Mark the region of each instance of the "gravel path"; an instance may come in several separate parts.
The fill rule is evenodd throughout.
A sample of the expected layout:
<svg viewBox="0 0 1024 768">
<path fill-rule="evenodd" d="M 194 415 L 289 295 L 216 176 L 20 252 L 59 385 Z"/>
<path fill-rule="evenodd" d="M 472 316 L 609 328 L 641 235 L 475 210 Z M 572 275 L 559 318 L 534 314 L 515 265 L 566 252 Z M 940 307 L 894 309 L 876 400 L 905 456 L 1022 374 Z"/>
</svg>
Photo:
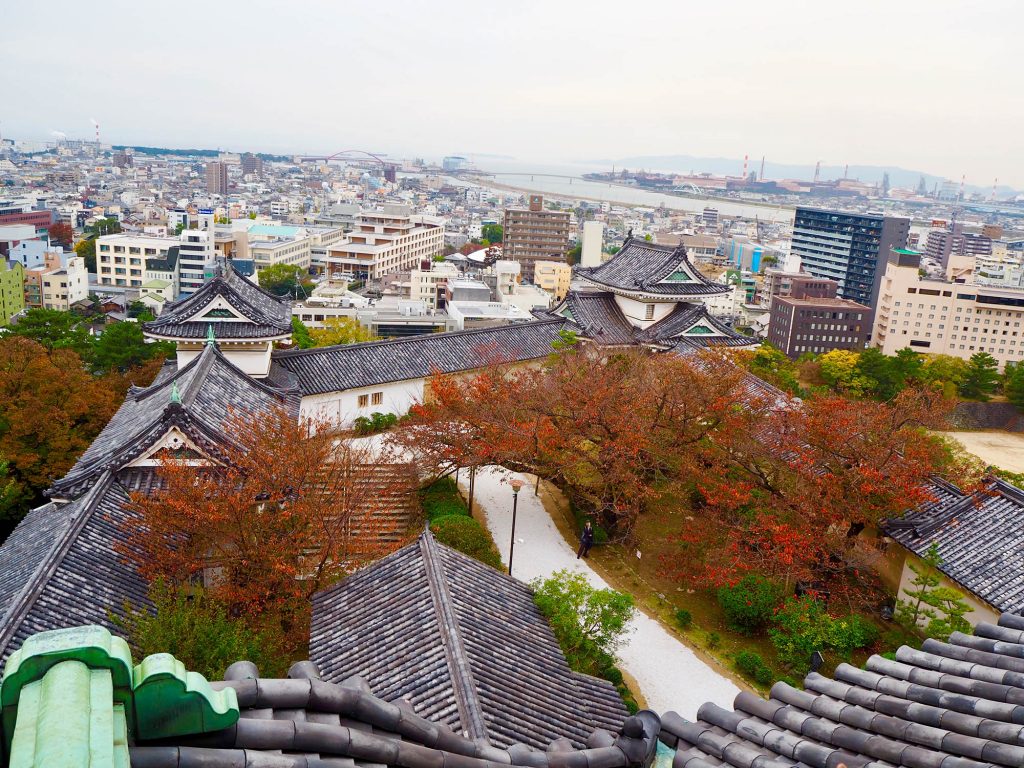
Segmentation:
<svg viewBox="0 0 1024 768">
<path fill-rule="evenodd" d="M 739 690 L 734 683 L 709 666 L 653 619 L 638 610 L 630 626 L 628 638 L 619 652 L 620 666 L 636 680 L 649 707 L 660 713 L 674 710 L 687 719 L 695 720 L 698 707 L 709 700 L 729 709 Z M 578 560 L 533 490 L 532 477 L 517 475 L 525 484 L 519 495 L 513 565 L 513 576 L 525 582 L 564 569 L 582 572 L 593 585 L 603 588 L 609 585 L 582 560 Z M 490 467 L 477 472 L 475 484 L 475 506 L 484 512 L 504 562 L 508 562 L 511 522 L 512 492 L 506 481 L 517 474 L 498 467 Z M 464 471 L 460 476 L 460 485 L 467 491 L 467 476 Z"/>
</svg>

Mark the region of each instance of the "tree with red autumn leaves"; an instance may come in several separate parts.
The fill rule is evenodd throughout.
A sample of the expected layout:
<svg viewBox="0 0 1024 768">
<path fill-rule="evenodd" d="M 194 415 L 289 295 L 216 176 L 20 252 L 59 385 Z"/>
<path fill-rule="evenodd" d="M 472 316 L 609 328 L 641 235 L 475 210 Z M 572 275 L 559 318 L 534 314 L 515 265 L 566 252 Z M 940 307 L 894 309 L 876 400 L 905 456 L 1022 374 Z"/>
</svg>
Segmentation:
<svg viewBox="0 0 1024 768">
<path fill-rule="evenodd" d="M 383 486 L 367 468 L 382 459 L 361 443 L 336 438 L 324 425 L 307 419 L 299 420 L 284 407 L 257 415 L 233 413 L 224 429 L 227 439 L 212 463 L 194 455 L 165 455 L 157 473 L 160 491 L 132 494 L 128 536 L 122 552 L 148 580 L 181 585 L 201 577 L 211 597 L 225 605 L 234 617 L 279 622 L 285 636 L 297 645 L 307 636 L 310 596 L 363 563 L 399 546 L 381 506 L 396 488 Z M 402 472 L 386 483 L 404 483 Z"/>
<path fill-rule="evenodd" d="M 57 222 L 50 225 L 48 229 L 49 240 L 52 244 L 59 245 L 65 248 L 70 248 L 74 239 L 74 229 L 68 224 L 64 222 Z"/>
<path fill-rule="evenodd" d="M 680 556 L 665 566 L 687 582 L 708 586 L 730 582 L 751 570 L 781 581 L 826 581 L 836 589 L 863 590 L 871 584 L 860 574 L 870 566 L 875 550 L 860 544 L 855 534 L 928 499 L 927 478 L 941 472 L 960 482 L 964 474 L 929 430 L 941 427 L 952 404 L 931 390 L 906 390 L 889 403 L 863 402 L 832 395 L 797 402 L 767 388 L 751 387 L 745 373 L 718 351 L 683 356 L 642 351 L 574 348 L 554 355 L 544 365 L 525 368 L 491 366 L 472 376 L 434 376 L 426 402 L 412 410 L 412 426 L 396 435 L 402 447 L 415 453 L 430 473 L 440 475 L 461 467 L 497 464 L 536 474 L 555 483 L 617 535 L 626 536 L 638 514 L 656 514 L 661 500 L 669 495 L 691 499 L 694 511 L 679 530 Z"/>
</svg>

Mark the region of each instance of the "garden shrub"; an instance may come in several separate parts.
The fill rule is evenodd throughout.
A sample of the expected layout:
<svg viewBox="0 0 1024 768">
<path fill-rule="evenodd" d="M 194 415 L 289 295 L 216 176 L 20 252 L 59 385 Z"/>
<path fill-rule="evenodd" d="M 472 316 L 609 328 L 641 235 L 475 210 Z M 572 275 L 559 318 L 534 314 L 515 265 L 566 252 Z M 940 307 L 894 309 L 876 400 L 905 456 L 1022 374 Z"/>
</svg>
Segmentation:
<svg viewBox="0 0 1024 768">
<path fill-rule="evenodd" d="M 781 600 L 782 590 L 780 586 L 756 574 L 747 574 L 735 585 L 721 587 L 717 593 L 717 600 L 722 609 L 728 625 L 735 630 L 745 634 L 753 634 L 764 628 L 771 620 Z"/>
<path fill-rule="evenodd" d="M 760 655 L 754 652 L 746 651 L 741 651 L 735 658 L 736 667 L 744 676 L 755 681 L 762 686 L 767 686 L 772 683 L 774 676 L 771 668 L 766 665 Z"/>
<path fill-rule="evenodd" d="M 816 650 L 824 654 L 829 652 L 843 660 L 848 660 L 852 651 L 869 646 L 877 640 L 879 632 L 874 624 L 855 614 L 839 618 L 831 616 L 820 601 L 806 596 L 799 598 L 789 598 L 776 614 L 774 627 L 770 630 L 769 635 L 782 661 L 793 668 L 802 671 L 808 667 L 811 654 Z"/>
<path fill-rule="evenodd" d="M 398 423 L 398 416 L 392 413 L 373 412 L 369 418 L 363 416 L 357 417 L 354 421 L 354 430 L 356 434 L 362 436 L 374 434 L 384 431 L 394 426 Z"/>
<path fill-rule="evenodd" d="M 198 584 L 172 588 L 160 579 L 150 586 L 149 595 L 155 610 L 137 609 L 126 603 L 120 615 L 111 614 L 110 619 L 126 637 L 136 657 L 140 658 L 157 653 L 170 653 L 183 663 L 188 670 L 198 672 L 210 680 L 220 680 L 228 666 L 239 660 L 251 660 L 265 676 L 282 677 L 289 664 L 285 639 L 276 622 L 267 621 L 256 627 L 243 619 L 231 617 L 227 605 L 208 595 Z"/>
<path fill-rule="evenodd" d="M 692 624 L 692 616 L 691 612 L 685 609 L 677 609 L 675 612 L 675 620 L 678 627 L 684 630 L 688 629 Z"/>
<path fill-rule="evenodd" d="M 475 519 L 466 515 L 447 515 L 431 521 L 430 528 L 437 541 L 472 557 L 499 570 L 502 566 L 501 560 L 489 532 Z"/>
<path fill-rule="evenodd" d="M 433 522 L 440 518 L 450 515 L 468 516 L 468 509 L 453 478 L 447 477 L 436 481 L 421 492 L 421 504 L 428 521 Z"/>
<path fill-rule="evenodd" d="M 713 631 L 707 634 L 707 644 L 708 648 L 713 649 L 718 648 L 721 644 L 721 635 L 717 632 Z"/>
</svg>

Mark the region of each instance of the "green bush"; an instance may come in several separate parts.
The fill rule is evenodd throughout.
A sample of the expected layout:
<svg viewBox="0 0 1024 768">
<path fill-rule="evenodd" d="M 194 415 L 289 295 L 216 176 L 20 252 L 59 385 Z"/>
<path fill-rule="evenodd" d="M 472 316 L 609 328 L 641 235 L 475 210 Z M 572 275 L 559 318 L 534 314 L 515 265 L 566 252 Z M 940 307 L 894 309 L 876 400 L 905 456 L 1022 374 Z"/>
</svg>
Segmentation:
<svg viewBox="0 0 1024 768">
<path fill-rule="evenodd" d="M 602 546 L 608 543 L 609 537 L 608 532 L 601 526 L 596 524 L 593 526 L 594 530 L 594 546 Z"/>
<path fill-rule="evenodd" d="M 721 646 L 721 635 L 717 632 L 713 631 L 707 634 L 707 646 L 711 649 L 715 649 Z"/>
<path fill-rule="evenodd" d="M 752 678 L 756 670 L 765 665 L 760 655 L 754 652 L 744 650 L 739 652 L 735 658 L 735 663 L 738 670 L 744 675 Z"/>
<path fill-rule="evenodd" d="M 384 431 L 394 426 L 398 423 L 398 416 L 392 413 L 373 412 L 369 418 L 363 416 L 357 417 L 354 421 L 354 430 L 356 434 L 362 436 L 374 434 Z"/>
<path fill-rule="evenodd" d="M 774 627 L 770 630 L 769 635 L 782 661 L 800 672 L 808 667 L 811 654 L 815 651 L 830 652 L 843 660 L 848 660 L 853 650 L 869 646 L 877 640 L 880 633 L 874 624 L 855 614 L 839 618 L 832 617 L 822 603 L 808 596 L 798 598 L 789 598 L 776 614 Z"/>
<path fill-rule="evenodd" d="M 468 509 L 453 478 L 447 477 L 436 481 L 421 492 L 421 504 L 428 521 L 433 522 L 445 516 L 452 515 L 468 516 Z"/>
<path fill-rule="evenodd" d="M 475 519 L 466 515 L 447 515 L 432 521 L 430 525 L 431 530 L 438 541 L 497 569 L 502 567 L 501 560 L 488 531 Z"/>
<path fill-rule="evenodd" d="M 766 665 L 760 655 L 754 652 L 746 651 L 741 651 L 735 658 L 736 667 L 744 676 L 755 681 L 762 686 L 767 686 L 771 684 L 774 678 L 771 668 Z"/>
<path fill-rule="evenodd" d="M 261 622 L 259 627 L 251 626 L 242 620 L 230 617 L 226 605 L 209 596 L 199 585 L 172 589 L 159 580 L 151 584 L 150 595 L 155 611 L 134 608 L 126 604 L 121 615 L 110 615 L 111 620 L 125 635 L 137 659 L 156 653 L 170 653 L 183 663 L 188 670 L 199 672 L 209 680 L 221 680 L 228 665 L 240 660 L 252 661 L 266 677 L 282 677 L 289 665 L 284 639 L 276 622 Z"/>
<path fill-rule="evenodd" d="M 717 600 L 722 609 L 729 627 L 745 634 L 753 634 L 763 629 L 771 620 L 778 606 L 782 596 L 782 590 L 780 586 L 757 574 L 747 574 L 737 584 L 720 588 L 717 593 Z"/>
<path fill-rule="evenodd" d="M 675 612 L 675 620 L 678 627 L 684 630 L 688 629 L 692 624 L 692 616 L 691 612 L 685 609 L 677 609 Z"/>
</svg>

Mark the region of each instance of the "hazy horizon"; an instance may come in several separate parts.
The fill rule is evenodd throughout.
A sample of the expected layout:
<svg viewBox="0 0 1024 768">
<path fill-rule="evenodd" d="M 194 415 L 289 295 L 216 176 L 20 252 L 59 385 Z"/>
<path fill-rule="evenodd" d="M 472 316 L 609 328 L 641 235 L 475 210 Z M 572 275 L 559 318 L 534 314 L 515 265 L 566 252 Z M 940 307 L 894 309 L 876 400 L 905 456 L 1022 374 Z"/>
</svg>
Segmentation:
<svg viewBox="0 0 1024 768">
<path fill-rule="evenodd" d="M 1020 125 L 1024 104 L 1015 94 L 1021 69 L 1010 34 L 1024 18 L 1024 4 L 1003 0 L 978 5 L 951 1 L 860 2 L 855 9 L 794 0 L 771 3 L 734 2 L 545 3 L 534 0 L 499 6 L 452 2 L 430 5 L 403 0 L 380 6 L 346 5 L 318 0 L 283 7 L 263 1 L 202 4 L 189 0 L 167 7 L 112 0 L 98 13 L 80 4 L 57 0 L 6 7 L 0 34 L 0 127 L 4 136 L 45 142 L 58 130 L 73 138 L 92 138 L 95 118 L 106 143 L 321 154 L 352 147 L 399 156 L 498 155 L 545 163 L 592 164 L 606 158 L 679 155 L 740 159 L 747 153 L 755 170 L 762 155 L 781 165 L 895 166 L 988 188 L 993 182 L 1024 189 Z"/>
</svg>

